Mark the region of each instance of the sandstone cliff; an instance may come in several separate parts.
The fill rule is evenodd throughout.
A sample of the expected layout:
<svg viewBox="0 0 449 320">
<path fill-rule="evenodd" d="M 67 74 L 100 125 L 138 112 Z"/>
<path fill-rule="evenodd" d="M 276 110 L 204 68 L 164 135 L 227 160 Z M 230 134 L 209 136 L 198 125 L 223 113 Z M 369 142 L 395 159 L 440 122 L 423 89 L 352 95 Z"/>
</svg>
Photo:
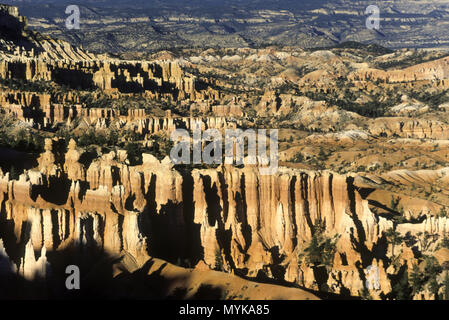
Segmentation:
<svg viewBox="0 0 449 320">
<path fill-rule="evenodd" d="M 96 159 L 87 167 L 78 162 L 82 152 L 71 140 L 67 154 L 58 146 L 60 141 L 47 140 L 47 150 L 39 160 L 39 167 L 23 173 L 18 180 L 12 180 L 7 173 L 0 178 L 0 201 L 2 210 L 3 234 L 15 234 L 5 243 L 10 253 L 26 250 L 19 269 L 27 277 L 37 274 L 45 274 L 45 251 L 60 250 L 69 245 L 96 247 L 114 254 L 128 253 L 141 265 L 152 255 L 173 261 L 181 257 L 196 263 L 201 260 L 211 268 L 215 268 L 217 259 L 223 260 L 223 270 L 254 277 L 263 275 L 280 281 L 292 282 L 317 290 L 320 281 L 312 268 L 306 265 L 299 254 L 312 235 L 315 220 L 324 221 L 327 235 L 340 235 L 333 266 L 325 281 L 332 292 L 357 294 L 364 288 L 366 268 L 374 265 L 380 269 L 380 287 L 371 294 L 377 297 L 389 294 L 392 289 L 388 273 L 392 267 L 389 261 L 391 248 L 386 245 L 383 232 L 392 227 L 393 222 L 372 212 L 363 190 L 356 186 L 353 175 L 343 176 L 328 172 L 309 172 L 282 168 L 274 176 L 260 176 L 257 168 L 220 167 L 216 170 L 204 169 L 181 173 L 173 169 L 168 158 L 161 162 L 150 155 L 144 155 L 142 165 L 132 167 L 117 161 L 117 157 L 112 154 Z M 433 218 L 420 227 L 409 228 L 407 224 L 400 225 L 399 231 L 416 230 L 431 230 L 442 234 L 448 231 L 449 223 Z M 37 252 L 43 252 L 39 261 L 29 251 L 30 246 Z M 407 253 L 410 248 L 404 246 L 402 251 Z M 30 238 L 26 244 L 19 239 Z"/>
</svg>

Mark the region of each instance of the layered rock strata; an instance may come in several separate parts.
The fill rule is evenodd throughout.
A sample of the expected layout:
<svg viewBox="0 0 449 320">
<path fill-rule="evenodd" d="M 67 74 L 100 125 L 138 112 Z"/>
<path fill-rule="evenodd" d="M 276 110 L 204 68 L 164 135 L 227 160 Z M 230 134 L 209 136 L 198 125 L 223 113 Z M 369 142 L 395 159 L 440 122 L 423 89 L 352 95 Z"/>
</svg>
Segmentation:
<svg viewBox="0 0 449 320">
<path fill-rule="evenodd" d="M 365 286 L 365 271 L 370 266 L 376 266 L 380 271 L 380 286 L 371 293 L 375 296 L 387 295 L 391 290 L 390 279 L 389 248 L 382 233 L 392 227 L 393 222 L 371 212 L 368 201 L 364 197 L 365 191 L 354 184 L 354 177 L 338 175 L 330 172 L 311 172 L 282 168 L 273 176 L 260 176 L 257 167 L 238 168 L 225 166 L 217 169 L 205 169 L 189 171 L 176 171 L 168 158 L 160 162 L 151 155 L 143 154 L 143 165 L 129 166 L 119 161 L 115 153 L 108 154 L 91 162 L 88 166 L 78 162 L 83 152 L 71 141 L 66 152 L 61 151 L 60 141 L 47 140 L 45 153 L 40 156 L 38 168 L 24 172 L 18 180 L 10 179 L 8 172 L 0 178 L 0 194 L 2 229 L 1 237 L 5 243 L 6 252 L 19 264 L 19 270 L 27 275 L 44 273 L 46 263 L 30 253 L 21 256 L 19 252 L 31 252 L 27 247 L 32 246 L 35 252 L 51 252 L 72 245 L 83 247 L 96 247 L 113 254 L 129 254 L 141 265 L 152 255 L 172 261 L 182 258 L 190 259 L 195 264 L 201 260 L 212 269 L 216 267 L 217 259 L 223 262 L 223 269 L 252 277 L 263 275 L 280 281 L 293 282 L 316 290 L 319 282 L 313 268 L 304 264 L 300 254 L 311 237 L 316 220 L 324 221 L 327 235 L 340 235 L 332 269 L 325 280 L 333 292 L 357 295 Z M 438 218 L 428 218 L 418 230 L 431 230 L 442 234 L 448 230 L 449 224 Z M 410 248 L 403 246 L 402 252 L 411 252 Z"/>
</svg>

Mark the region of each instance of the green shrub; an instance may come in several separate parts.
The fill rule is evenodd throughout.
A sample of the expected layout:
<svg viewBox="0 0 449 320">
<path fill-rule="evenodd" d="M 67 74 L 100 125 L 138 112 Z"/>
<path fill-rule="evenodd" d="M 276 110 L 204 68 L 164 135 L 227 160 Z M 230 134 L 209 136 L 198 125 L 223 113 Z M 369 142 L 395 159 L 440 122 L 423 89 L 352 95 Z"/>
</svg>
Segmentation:
<svg viewBox="0 0 449 320">
<path fill-rule="evenodd" d="M 395 256 L 394 253 L 395 246 L 401 244 L 403 240 L 403 237 L 398 232 L 393 229 L 395 228 L 389 228 L 385 233 L 386 238 L 389 244 L 390 243 L 392 246 L 392 254 L 393 258 Z"/>
<path fill-rule="evenodd" d="M 305 261 L 308 266 L 319 267 L 323 266 L 327 268 L 332 267 L 333 263 L 334 256 L 336 252 L 336 244 L 339 238 L 339 234 L 332 237 L 325 235 L 325 225 L 321 220 L 316 220 L 314 225 L 312 229 L 313 233 L 312 238 L 304 250 Z"/>
</svg>

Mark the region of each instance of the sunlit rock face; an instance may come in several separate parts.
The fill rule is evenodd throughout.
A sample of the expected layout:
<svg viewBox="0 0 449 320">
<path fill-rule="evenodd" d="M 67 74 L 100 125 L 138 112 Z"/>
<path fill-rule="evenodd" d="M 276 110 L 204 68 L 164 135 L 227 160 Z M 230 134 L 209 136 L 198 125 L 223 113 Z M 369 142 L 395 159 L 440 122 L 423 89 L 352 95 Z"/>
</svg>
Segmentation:
<svg viewBox="0 0 449 320">
<path fill-rule="evenodd" d="M 144 155 L 142 165 L 130 166 L 117 161 L 113 153 L 94 160 L 87 168 L 77 160 L 83 152 L 72 139 L 66 152 L 60 151 L 60 140 L 46 140 L 46 150 L 39 159 L 39 167 L 24 172 L 18 180 L 9 179 L 8 174 L 2 176 L 0 182 L 0 197 L 3 223 L 8 226 L 6 232 L 14 234 L 16 241 L 9 239 L 8 250 L 20 252 L 24 249 L 25 255 L 20 261 L 19 271 L 27 278 L 44 277 L 47 269 L 46 252 L 61 250 L 68 246 L 95 247 L 115 255 L 128 254 L 141 265 L 153 255 L 172 261 L 181 258 L 189 258 L 194 265 L 201 260 L 213 270 L 218 255 L 222 258 L 224 269 L 229 272 L 242 272 L 252 278 L 262 273 L 271 278 L 293 282 L 316 289 L 316 275 L 310 267 L 301 262 L 300 251 L 311 238 L 314 223 L 318 220 L 325 222 L 325 234 L 340 235 L 333 265 L 326 283 L 336 294 L 348 289 L 355 295 L 364 288 L 363 272 L 368 266 L 375 265 L 380 271 L 380 286 L 372 292 L 377 296 L 390 293 L 391 287 L 383 261 L 389 252 L 382 233 L 392 227 L 392 222 L 373 214 L 351 175 L 344 176 L 329 172 L 304 171 L 282 168 L 273 176 L 261 176 L 257 167 L 238 168 L 225 166 L 216 170 L 204 169 L 181 173 L 175 170 L 169 161 L 159 161 L 151 155 Z M 444 233 L 449 226 L 439 219 L 437 232 Z M 424 222 L 422 229 L 426 230 L 438 222 Z M 34 252 L 41 252 L 40 258 L 35 256 Z M 19 239 L 30 239 L 26 244 Z"/>
<path fill-rule="evenodd" d="M 65 42 L 34 33 L 26 28 L 26 22 L 13 7 L 0 7 L 1 14 L 8 16 L 17 32 L 0 38 L 0 143 L 0 276 L 16 276 L 34 283 L 50 278 L 54 270 L 62 272 L 75 256 L 90 257 L 96 265 L 106 258 L 120 260 L 120 266 L 115 266 L 114 275 L 143 269 L 155 257 L 184 267 L 187 274 L 216 274 L 213 269 L 259 281 L 306 288 L 319 293 L 386 299 L 398 297 L 397 285 L 416 267 L 425 269 L 425 256 L 434 256 L 442 266 L 447 266 L 449 256 L 447 250 L 449 173 L 448 167 L 449 109 L 445 102 L 449 73 L 448 59 L 441 52 L 405 50 L 394 52 L 374 46 L 353 44 L 321 50 L 307 50 L 295 47 L 188 49 L 177 52 L 159 52 L 149 61 L 121 60 L 91 53 Z M 168 155 L 172 149 L 170 136 L 177 129 L 183 129 L 191 137 L 196 128 L 223 133 L 226 129 L 279 130 L 279 169 L 272 175 L 260 175 L 260 167 L 249 165 L 173 165 Z M 311 245 L 321 245 L 325 238 L 332 250 L 325 264 Z M 432 299 L 432 293 L 425 289 L 408 297 Z M 393 242 L 391 236 L 401 237 L 399 241 Z"/>
</svg>

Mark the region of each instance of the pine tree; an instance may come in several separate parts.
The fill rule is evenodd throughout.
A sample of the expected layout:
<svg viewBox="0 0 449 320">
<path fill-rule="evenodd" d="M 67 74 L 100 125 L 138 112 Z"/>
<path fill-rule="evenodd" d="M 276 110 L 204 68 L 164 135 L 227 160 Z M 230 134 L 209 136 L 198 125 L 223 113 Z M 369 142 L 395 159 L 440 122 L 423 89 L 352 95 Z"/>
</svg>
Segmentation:
<svg viewBox="0 0 449 320">
<path fill-rule="evenodd" d="M 424 273 L 428 280 L 427 281 L 427 286 L 430 292 L 437 298 L 440 285 L 437 280 L 438 275 L 442 271 L 440 266 L 437 260 L 432 256 L 429 256 L 425 257 L 425 264 Z"/>
<path fill-rule="evenodd" d="M 393 286 L 392 290 L 397 300 L 409 300 L 411 299 L 411 295 L 413 291 L 409 284 L 408 274 L 406 270 L 399 279 L 399 281 Z"/>
<path fill-rule="evenodd" d="M 330 237 L 324 234 L 325 230 L 325 225 L 321 221 L 317 220 L 313 227 L 313 232 L 312 239 L 304 250 L 306 258 L 306 263 L 311 266 L 318 267 L 323 266 L 327 268 L 332 267 L 334 256 L 336 252 L 336 243 L 338 240 L 339 236 L 337 235 Z"/>
<path fill-rule="evenodd" d="M 219 271 L 223 271 L 224 270 L 223 265 L 223 259 L 221 253 L 221 252 L 218 248 L 215 253 L 215 270 Z"/>
<path fill-rule="evenodd" d="M 394 258 L 394 253 L 395 245 L 398 245 L 402 243 L 403 239 L 403 237 L 398 232 L 393 229 L 395 228 L 391 228 L 387 230 L 385 234 L 386 237 L 388 242 L 392 245 L 392 255 Z"/>
<path fill-rule="evenodd" d="M 419 269 L 419 265 L 415 264 L 414 263 L 412 271 L 410 274 L 410 282 L 413 292 L 414 295 L 422 291 L 426 282 L 426 281 Z"/>
</svg>

